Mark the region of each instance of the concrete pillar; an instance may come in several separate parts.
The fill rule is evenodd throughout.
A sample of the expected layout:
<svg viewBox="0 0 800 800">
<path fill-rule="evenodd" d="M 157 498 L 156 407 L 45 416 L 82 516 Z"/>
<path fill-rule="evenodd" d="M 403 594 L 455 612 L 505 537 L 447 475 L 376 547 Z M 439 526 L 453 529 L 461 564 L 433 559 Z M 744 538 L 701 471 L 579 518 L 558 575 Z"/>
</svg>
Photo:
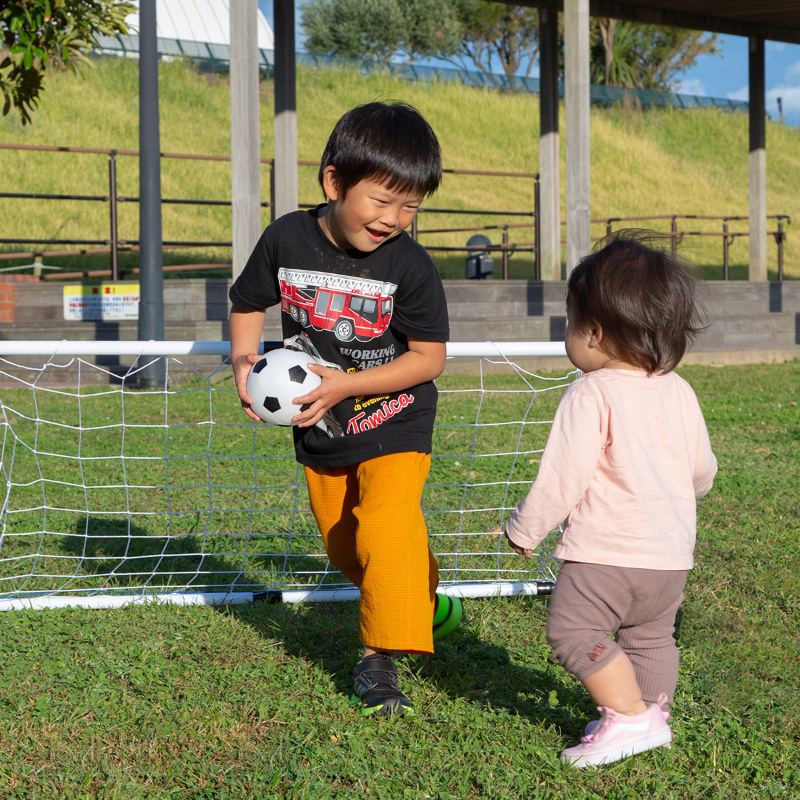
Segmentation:
<svg viewBox="0 0 800 800">
<path fill-rule="evenodd" d="M 766 187 L 766 122 L 765 99 L 765 62 L 764 39 L 751 36 L 749 40 L 749 216 L 749 279 L 755 281 L 764 281 L 768 279 L 767 264 L 767 210 Z"/>
<path fill-rule="evenodd" d="M 589 113 L 590 103 L 589 0 L 564 0 L 565 71 L 566 151 L 566 211 L 567 233 L 567 272 L 571 271 L 582 257 L 590 251 L 591 245 L 590 212 L 590 132 Z"/>
<path fill-rule="evenodd" d="M 240 274 L 261 232 L 259 96 L 258 44 L 257 37 L 257 0 L 237 0 L 230 4 L 230 30 L 231 40 L 230 79 L 231 113 L 232 246 L 233 280 Z"/>
<path fill-rule="evenodd" d="M 558 104 L 558 13 L 556 9 L 542 8 L 540 12 L 540 143 L 539 147 L 540 201 L 540 248 L 542 280 L 559 280 L 561 276 L 560 178 L 559 154 L 560 150 Z"/>
<path fill-rule="evenodd" d="M 274 201 L 275 205 L 274 212 L 276 218 L 297 209 L 298 205 L 296 88 L 294 0 L 274 0 L 274 16 L 275 64 L 274 68 L 275 100 L 274 122 L 275 130 Z"/>
</svg>

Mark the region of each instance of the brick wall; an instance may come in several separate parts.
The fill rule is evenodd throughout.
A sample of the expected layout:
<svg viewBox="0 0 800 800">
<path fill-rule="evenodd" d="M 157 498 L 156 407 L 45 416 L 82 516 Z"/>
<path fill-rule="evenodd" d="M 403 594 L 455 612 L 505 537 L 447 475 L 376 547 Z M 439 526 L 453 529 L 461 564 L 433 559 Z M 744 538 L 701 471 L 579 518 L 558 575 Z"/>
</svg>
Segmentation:
<svg viewBox="0 0 800 800">
<path fill-rule="evenodd" d="M 15 284 L 22 283 L 38 283 L 40 280 L 39 276 L 29 275 L 5 275 L 0 277 L 0 325 L 13 324 L 15 320 Z"/>
</svg>

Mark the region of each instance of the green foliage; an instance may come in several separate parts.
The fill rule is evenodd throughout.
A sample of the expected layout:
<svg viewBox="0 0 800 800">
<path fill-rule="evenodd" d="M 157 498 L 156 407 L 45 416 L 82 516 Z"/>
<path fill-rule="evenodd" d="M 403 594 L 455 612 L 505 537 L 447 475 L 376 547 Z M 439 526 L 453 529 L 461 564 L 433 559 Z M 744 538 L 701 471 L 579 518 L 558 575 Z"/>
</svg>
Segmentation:
<svg viewBox="0 0 800 800">
<path fill-rule="evenodd" d="M 311 53 L 351 58 L 373 58 L 383 63 L 402 53 L 409 61 L 434 55 L 464 67 L 476 67 L 499 85 L 494 75 L 495 65 L 499 62 L 507 78 L 522 74 L 529 76 L 539 50 L 539 11 L 524 5 L 482 0 L 309 0 L 302 8 L 301 23 L 307 35 L 306 45 Z M 686 29 L 633 23 L 602 17 L 591 20 L 591 72 L 593 80 L 607 85 L 666 91 L 673 90 L 676 75 L 695 64 L 698 55 L 716 53 L 716 35 Z"/>
<path fill-rule="evenodd" d="M 456 45 L 459 29 L 450 0 L 309 0 L 301 9 L 301 24 L 306 34 L 306 47 L 311 53 L 349 58 L 372 58 L 384 64 L 398 54 L 402 54 L 409 60 L 434 56 L 441 51 L 448 51 Z"/>
<path fill-rule="evenodd" d="M 638 24 L 607 18 L 592 19 L 591 38 L 591 75 L 594 82 L 609 85 L 661 91 L 673 91 L 675 87 L 675 76 L 695 64 L 698 56 L 705 54 L 717 54 L 716 44 L 717 34 L 709 35 L 703 32 L 680 28 Z"/>
<path fill-rule="evenodd" d="M 105 34 L 128 33 L 124 18 L 136 9 L 132 3 L 115 0 L 18 0 L 5 3 L 0 13 L 0 89 L 4 95 L 3 115 L 7 115 L 12 107 L 16 108 L 24 125 L 31 121 L 31 113 L 37 105 L 45 72 L 67 69 L 76 71 L 78 64 L 87 62 L 85 53 L 96 41 L 98 35 Z"/>
<path fill-rule="evenodd" d="M 493 72 L 492 65 L 495 58 L 499 60 L 506 75 L 510 77 L 519 74 L 522 69 L 525 76 L 529 76 L 539 48 L 539 11 L 525 6 L 480 0 L 453 0 L 462 27 L 461 46 L 455 54 L 441 54 L 454 56 L 462 65 L 470 62 L 485 74 L 491 76 Z"/>
</svg>

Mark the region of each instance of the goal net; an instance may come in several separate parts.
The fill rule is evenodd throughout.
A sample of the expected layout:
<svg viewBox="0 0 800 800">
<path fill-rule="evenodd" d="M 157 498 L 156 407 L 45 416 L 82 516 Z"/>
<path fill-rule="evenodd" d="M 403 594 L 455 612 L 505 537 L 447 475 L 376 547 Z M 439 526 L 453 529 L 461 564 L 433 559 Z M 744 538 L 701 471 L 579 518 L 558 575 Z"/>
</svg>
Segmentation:
<svg viewBox="0 0 800 800">
<path fill-rule="evenodd" d="M 303 471 L 295 461 L 290 429 L 253 423 L 241 410 L 228 361 L 228 342 L 4 342 L 0 344 L 0 491 L 0 610 L 77 605 L 103 607 L 162 600 L 184 604 L 224 604 L 266 599 L 290 601 L 350 599 L 358 593 L 328 562 L 309 505 Z M 448 344 L 448 367 L 437 383 L 440 392 L 431 469 L 422 502 L 433 550 L 439 560 L 442 592 L 467 596 L 547 592 L 559 568 L 551 553 L 554 535 L 545 541 L 532 561 L 513 555 L 499 531 L 534 479 L 557 403 L 576 373 L 538 374 L 525 366 L 531 357 L 563 355 L 563 343 L 483 343 Z M 140 377 L 156 363 L 163 376 L 156 389 L 139 389 Z"/>
</svg>

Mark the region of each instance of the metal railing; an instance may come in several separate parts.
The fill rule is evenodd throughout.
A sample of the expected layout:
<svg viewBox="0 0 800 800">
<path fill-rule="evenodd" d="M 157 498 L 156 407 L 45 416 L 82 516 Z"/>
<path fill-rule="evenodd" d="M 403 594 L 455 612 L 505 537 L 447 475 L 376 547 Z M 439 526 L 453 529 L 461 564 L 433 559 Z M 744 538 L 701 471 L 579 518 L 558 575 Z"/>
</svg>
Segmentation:
<svg viewBox="0 0 800 800">
<path fill-rule="evenodd" d="M 736 238 L 749 237 L 749 231 L 733 231 L 730 227 L 731 222 L 743 221 L 749 223 L 749 216 L 731 216 L 683 214 L 664 215 L 603 218 L 590 220 L 594 223 L 606 224 L 606 235 L 613 233 L 613 223 L 669 220 L 673 256 L 677 253 L 678 244 L 685 237 L 720 237 L 722 241 L 723 280 L 729 280 L 730 266 L 730 247 Z M 766 232 L 773 237 L 777 246 L 777 279 L 782 282 L 784 275 L 784 243 L 787 237 L 784 225 L 791 223 L 791 216 L 784 214 L 768 215 L 767 219 L 774 219 L 777 223 L 777 230 Z M 716 221 L 721 222 L 721 231 L 681 230 L 678 224 L 678 220 L 693 220 Z M 593 237 L 595 241 L 603 237 Z"/>
<path fill-rule="evenodd" d="M 117 158 L 121 156 L 139 157 L 136 150 L 12 144 L 0 143 L 0 149 L 12 150 L 105 155 L 108 160 L 108 190 L 106 194 L 63 194 L 20 192 L 0 192 L 0 199 L 52 200 L 107 203 L 109 208 L 109 236 L 103 239 L 77 238 L 0 238 L 0 244 L 80 246 L 72 249 L 46 250 L 39 248 L 31 250 L 0 253 L 0 260 L 57 256 L 110 254 L 111 270 L 85 270 L 67 273 L 62 272 L 42 276 L 47 280 L 70 278 L 110 276 L 114 281 L 120 278 L 119 253 L 139 250 L 139 239 L 119 237 L 118 208 L 121 203 L 139 203 L 139 197 L 119 194 L 117 180 Z M 539 261 L 537 243 L 511 243 L 508 237 L 509 230 L 515 227 L 535 227 L 538 219 L 538 173 L 444 169 L 443 174 L 533 180 L 532 211 L 428 208 L 419 209 L 422 214 L 437 214 L 482 216 L 529 217 L 533 221 L 522 226 L 508 225 L 483 225 L 466 228 L 441 229 L 435 232 L 452 232 L 503 229 L 503 244 L 489 249 L 503 251 L 504 273 L 508 277 L 508 257 L 515 252 L 534 252 L 537 277 Z M 231 247 L 231 241 L 187 241 L 163 240 L 163 247 L 167 249 L 217 247 Z M 231 207 L 231 200 L 178 198 L 163 197 L 162 204 L 175 204 Z M 163 152 L 160 156 L 165 159 L 184 159 L 231 162 L 230 156 L 206 155 Z M 270 209 L 274 220 L 274 159 L 262 157 L 261 163 L 269 167 L 269 201 L 262 202 L 261 207 Z M 164 266 L 165 272 L 226 268 L 231 264 L 191 264 L 183 266 Z M 431 247 L 425 247 L 431 252 L 471 252 L 472 247 Z M 435 231 L 419 230 L 416 218 L 410 232 L 414 238 Z M 297 166 L 318 169 L 320 162 L 300 160 Z M 301 204 L 300 208 L 312 208 L 317 204 Z M 137 268 L 125 272 L 138 273 Z"/>
<path fill-rule="evenodd" d="M 451 169 L 443 169 L 446 175 L 512 179 L 532 181 L 531 210 L 466 209 L 422 207 L 409 233 L 431 253 L 472 252 L 500 253 L 502 257 L 502 277 L 508 280 L 510 257 L 516 253 L 531 253 L 533 258 L 533 280 L 541 280 L 539 241 L 539 177 L 537 173 Z M 11 144 L 0 143 L 0 149 L 104 155 L 108 158 L 108 190 L 106 194 L 77 194 L 26 192 L 0 192 L 0 199 L 46 200 L 108 203 L 109 213 L 109 236 L 103 239 L 75 238 L 0 238 L 0 245 L 18 244 L 40 246 L 31 250 L 0 253 L 0 260 L 60 256 L 110 254 L 110 270 L 97 269 L 55 273 L 41 276 L 50 280 L 109 276 L 115 281 L 120 278 L 119 253 L 139 250 L 139 239 L 119 237 L 118 210 L 121 203 L 139 203 L 139 197 L 119 194 L 117 180 L 117 158 L 121 156 L 139 157 L 138 150 Z M 722 246 L 722 278 L 728 281 L 730 273 L 730 247 L 736 239 L 749 236 L 749 230 L 733 230 L 730 223 L 750 221 L 748 217 L 729 215 L 663 214 L 643 216 L 593 218 L 591 223 L 604 225 L 608 235 L 617 223 L 669 221 L 673 253 L 685 237 L 720 237 Z M 452 233 L 482 232 L 501 231 L 502 244 L 452 246 L 430 245 L 421 241 L 422 237 Z M 525 218 L 524 222 L 503 222 L 454 227 L 420 228 L 420 220 L 436 214 L 454 216 Z M 777 221 L 777 229 L 769 232 L 777 245 L 777 279 L 784 279 L 784 243 L 787 237 L 785 225 L 792 223 L 789 215 L 777 214 L 767 217 Z M 164 249 L 231 247 L 231 241 L 163 240 Z M 229 199 L 161 198 L 164 204 L 231 207 Z M 171 153 L 163 152 L 161 158 L 230 162 L 230 156 Z M 274 220 L 274 159 L 262 158 L 259 162 L 269 168 L 269 201 L 261 202 L 262 208 L 269 208 Z M 223 269 L 231 264 L 215 263 L 164 266 L 165 272 Z M 692 230 L 678 222 L 690 220 L 717 221 L 721 223 L 720 231 Z M 511 241 L 512 232 L 521 229 L 532 229 L 532 241 Z M 298 166 L 319 168 L 318 161 L 298 161 Z M 71 246 L 71 249 L 41 249 L 45 245 Z M 301 204 L 301 208 L 312 208 L 316 204 Z M 139 270 L 134 268 L 124 272 L 136 274 Z"/>
<path fill-rule="evenodd" d="M 111 262 L 110 275 L 114 281 L 119 279 L 119 252 L 139 250 L 140 240 L 120 238 L 118 226 L 118 208 L 120 203 L 139 203 L 138 196 L 119 195 L 117 180 L 117 156 L 139 157 L 139 151 L 132 150 L 36 145 L 25 145 L 0 143 L 0 149 L 105 155 L 108 157 L 108 193 L 101 195 L 58 194 L 19 192 L 0 192 L 0 199 L 63 200 L 107 203 L 109 207 L 109 237 L 104 239 L 72 238 L 68 239 L 46 238 L 0 238 L 0 244 L 49 245 L 91 245 L 93 249 L 46 250 L 38 249 L 24 252 L 0 253 L 0 259 L 35 258 L 46 255 L 57 256 L 100 254 L 109 253 Z M 165 249 L 217 247 L 231 247 L 231 240 L 217 241 L 212 240 L 194 241 L 163 240 L 162 244 Z M 231 206 L 231 200 L 162 197 L 161 202 L 165 204 L 208 206 Z M 231 156 L 206 155 L 162 152 L 161 159 L 181 159 L 230 162 Z M 261 158 L 260 162 L 269 166 L 270 199 L 274 197 L 273 159 Z M 84 275 L 85 270 L 78 273 L 59 273 L 48 278 L 70 278 Z M 203 268 L 219 268 L 224 265 L 189 265 L 192 269 Z M 272 208 L 273 202 L 263 201 L 261 207 Z"/>
</svg>

